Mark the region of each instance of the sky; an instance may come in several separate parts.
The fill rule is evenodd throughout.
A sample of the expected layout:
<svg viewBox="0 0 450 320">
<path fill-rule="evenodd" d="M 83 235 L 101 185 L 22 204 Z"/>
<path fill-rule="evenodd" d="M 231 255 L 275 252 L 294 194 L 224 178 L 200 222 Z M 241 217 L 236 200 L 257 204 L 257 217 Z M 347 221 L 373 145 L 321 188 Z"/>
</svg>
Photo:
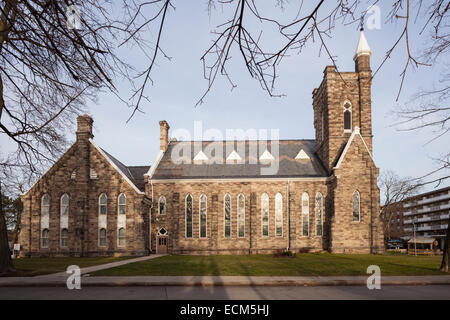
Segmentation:
<svg viewBox="0 0 450 320">
<path fill-rule="evenodd" d="M 176 9 L 169 12 L 161 41 L 164 52 L 171 57 L 171 62 L 159 56 L 152 77 L 154 83 L 145 90 L 151 102 L 143 105 L 143 113 L 138 113 L 126 124 L 131 111 L 110 93 L 100 93 L 97 103 L 89 103 L 87 110 L 94 120 L 94 134 L 96 143 L 126 165 L 149 165 L 153 163 L 159 150 L 159 120 L 167 120 L 172 130 L 182 128 L 193 132 L 194 121 L 202 121 L 203 129 L 217 128 L 225 134 L 225 129 L 279 129 L 280 139 L 314 139 L 312 92 L 321 82 L 325 66 L 333 64 L 324 52 L 319 55 L 319 43 L 308 43 L 307 47 L 299 53 L 292 49 L 279 66 L 276 92 L 284 94 L 281 98 L 269 96 L 249 74 L 239 53 L 234 51 L 229 62 L 229 71 L 236 86 L 232 91 L 226 79 L 218 78 L 203 104 L 196 107 L 196 103 L 207 87 L 200 58 L 215 36 L 210 32 L 223 21 L 226 10 L 219 7 L 208 16 L 206 2 L 176 1 Z M 400 74 L 406 61 L 405 45 L 402 41 L 397 49 L 373 80 L 372 92 L 373 152 L 375 162 L 381 171 L 391 169 L 401 176 L 419 177 L 432 170 L 435 165 L 431 159 L 438 156 L 449 144 L 449 135 L 427 144 L 431 137 L 431 131 L 407 132 L 399 131 L 393 112 L 406 102 L 421 88 L 428 88 L 438 81 L 438 76 L 443 70 L 442 64 L 409 71 L 398 103 L 396 99 L 400 84 Z M 357 24 L 345 25 L 338 23 L 330 38 L 326 39 L 328 47 L 336 58 L 339 71 L 354 71 L 353 57 L 359 37 L 359 28 Z M 372 51 L 371 62 L 373 71 L 377 68 L 403 29 L 400 23 L 385 23 L 389 8 L 381 6 L 381 29 L 365 28 L 365 34 Z M 293 1 L 282 11 L 273 7 L 262 8 L 262 12 L 284 17 L 287 21 L 294 19 L 298 9 L 294 5 L 298 1 Z M 263 42 L 272 49 L 286 42 L 276 32 L 267 31 Z M 418 19 L 411 27 L 411 39 L 421 49 L 426 37 L 417 38 L 417 34 L 424 21 Z M 135 50 L 126 51 L 127 59 L 142 67 L 149 62 Z M 119 80 L 115 83 L 126 96 L 129 88 Z M 155 32 L 149 32 L 144 38 L 155 42 Z M 249 28 L 256 30 L 260 22 L 249 21 Z M 325 2 L 319 13 L 330 10 L 330 4 Z M 73 132 L 71 140 L 76 140 Z"/>
</svg>

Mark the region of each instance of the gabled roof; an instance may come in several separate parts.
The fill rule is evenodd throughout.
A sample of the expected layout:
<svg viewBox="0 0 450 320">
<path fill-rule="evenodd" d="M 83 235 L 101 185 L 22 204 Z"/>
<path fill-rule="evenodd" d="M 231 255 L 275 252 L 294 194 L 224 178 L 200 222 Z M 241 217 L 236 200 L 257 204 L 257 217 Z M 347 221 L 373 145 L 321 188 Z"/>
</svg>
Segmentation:
<svg viewBox="0 0 450 320">
<path fill-rule="evenodd" d="M 359 127 L 355 127 L 350 137 L 343 150 L 343 151 L 339 157 L 337 163 L 333 168 L 334 169 L 338 169 L 340 166 L 355 137 L 359 136 L 363 143 L 367 152 L 372 160 L 373 161 L 374 161 L 371 153 L 363 137 L 361 136 Z"/>
<path fill-rule="evenodd" d="M 168 148 L 155 168 L 151 180 L 180 179 L 203 179 L 214 178 L 218 179 L 235 178 L 322 178 L 329 176 L 319 158 L 315 153 L 315 140 L 297 140 L 261 141 L 251 140 L 253 141 L 176 141 L 170 143 Z M 197 150 L 212 150 L 215 143 L 222 146 L 220 154 L 208 154 L 210 160 L 197 164 L 193 159 Z M 236 163 L 225 162 L 229 150 L 235 150 L 243 160 Z M 259 161 L 260 156 L 266 149 L 265 145 L 262 149 L 260 143 L 267 144 L 267 149 L 274 157 L 274 161 Z M 302 148 L 311 157 L 310 161 L 299 161 L 294 159 Z M 278 165 L 278 170 L 272 174 L 262 174 L 269 166 Z M 186 161 L 172 161 L 172 153 L 179 156 Z M 275 148 L 275 142 L 279 142 L 279 153 L 272 149 L 272 143 Z M 258 150 L 258 154 L 250 155 L 249 150 Z M 191 154 L 183 154 L 183 149 L 189 149 Z M 214 159 L 222 159 L 218 164 Z"/>
<path fill-rule="evenodd" d="M 144 174 L 149 170 L 150 166 L 125 166 L 124 164 L 94 143 L 92 139 L 88 139 L 91 143 L 106 159 L 124 178 L 137 192 L 141 194 L 145 193 L 145 189 Z"/>
</svg>

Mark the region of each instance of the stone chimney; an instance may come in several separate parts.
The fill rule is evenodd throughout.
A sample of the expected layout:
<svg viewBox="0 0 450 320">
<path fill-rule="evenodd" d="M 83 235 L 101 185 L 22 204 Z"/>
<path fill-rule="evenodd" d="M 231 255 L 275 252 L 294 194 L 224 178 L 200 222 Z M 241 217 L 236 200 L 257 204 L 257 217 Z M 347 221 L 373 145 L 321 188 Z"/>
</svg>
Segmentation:
<svg viewBox="0 0 450 320">
<path fill-rule="evenodd" d="M 168 132 L 170 128 L 169 124 L 164 120 L 163 120 L 159 122 L 160 128 L 160 150 L 164 151 L 163 152 L 167 151 L 169 142 Z"/>
<path fill-rule="evenodd" d="M 86 140 L 94 137 L 92 133 L 92 129 L 93 119 L 89 116 L 86 114 L 82 115 L 84 116 L 78 116 L 77 119 L 77 132 L 76 130 L 77 141 L 84 140 Z"/>
</svg>

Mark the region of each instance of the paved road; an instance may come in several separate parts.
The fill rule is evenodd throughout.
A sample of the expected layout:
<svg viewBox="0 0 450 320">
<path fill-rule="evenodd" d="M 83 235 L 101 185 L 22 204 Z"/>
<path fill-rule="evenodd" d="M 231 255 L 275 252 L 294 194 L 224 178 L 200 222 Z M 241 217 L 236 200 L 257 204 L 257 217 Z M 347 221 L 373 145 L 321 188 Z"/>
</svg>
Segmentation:
<svg viewBox="0 0 450 320">
<path fill-rule="evenodd" d="M 321 299 L 431 299 L 435 300 L 442 299 L 450 299 L 450 285 L 429 285 L 427 286 L 385 286 L 380 290 L 369 290 L 363 286 L 333 286 L 311 287 L 265 287 L 261 286 L 257 287 L 197 287 L 179 286 L 141 287 L 86 287 L 79 290 L 71 290 L 61 287 L 36 287 L 32 288 L 20 287 L 0 287 L 0 300 L 21 299 L 63 299 L 67 300 L 84 299 L 121 299 L 180 300 L 191 299 L 198 300 L 233 299 L 253 300 L 266 299 L 293 299 L 298 300 Z"/>
</svg>

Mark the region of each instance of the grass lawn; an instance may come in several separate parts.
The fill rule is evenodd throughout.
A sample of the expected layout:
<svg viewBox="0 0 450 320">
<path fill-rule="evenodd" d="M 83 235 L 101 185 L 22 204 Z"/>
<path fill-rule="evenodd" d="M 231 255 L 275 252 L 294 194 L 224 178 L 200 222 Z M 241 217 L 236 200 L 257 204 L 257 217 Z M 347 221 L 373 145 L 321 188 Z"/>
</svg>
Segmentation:
<svg viewBox="0 0 450 320">
<path fill-rule="evenodd" d="M 16 272 L 7 274 L 7 276 L 33 276 L 54 273 L 64 271 L 71 265 L 77 265 L 81 268 L 91 266 L 113 262 L 131 258 L 136 258 L 134 257 L 82 257 L 84 258 L 76 257 L 63 257 L 59 258 L 22 258 L 13 260 Z"/>
<path fill-rule="evenodd" d="M 366 270 L 369 265 L 380 265 L 382 275 L 444 275 L 445 273 L 438 271 L 442 256 L 412 256 L 387 254 L 383 255 L 352 255 L 320 253 L 317 254 L 297 254 L 295 258 L 283 257 L 276 258 L 272 255 L 227 255 L 205 256 L 186 256 L 176 255 L 157 258 L 146 261 L 133 263 L 118 267 L 94 272 L 91 276 L 141 276 L 150 275 L 157 276 L 161 275 L 172 276 L 204 276 L 208 275 L 221 276 L 320 276 L 343 275 L 367 275 Z"/>
</svg>

